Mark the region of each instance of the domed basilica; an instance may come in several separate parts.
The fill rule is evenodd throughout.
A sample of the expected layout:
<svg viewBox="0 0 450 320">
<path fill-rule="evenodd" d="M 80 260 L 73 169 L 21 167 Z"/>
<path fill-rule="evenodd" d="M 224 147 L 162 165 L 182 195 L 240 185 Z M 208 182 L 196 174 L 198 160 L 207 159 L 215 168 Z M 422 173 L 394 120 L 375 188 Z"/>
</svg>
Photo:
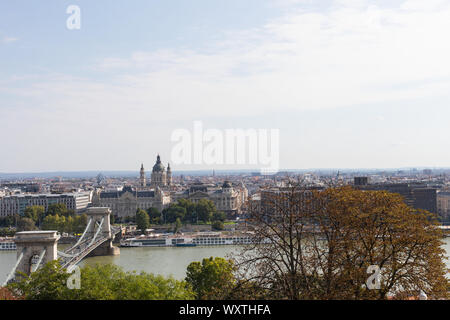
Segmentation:
<svg viewBox="0 0 450 320">
<path fill-rule="evenodd" d="M 153 167 L 151 175 L 151 180 L 149 186 L 146 182 L 145 172 L 143 164 L 141 165 L 140 174 L 140 187 L 146 187 L 148 186 L 153 187 L 158 187 L 162 188 L 170 186 L 172 183 L 172 172 L 169 163 L 167 167 L 167 171 L 162 163 L 159 154 L 155 164 Z"/>
</svg>

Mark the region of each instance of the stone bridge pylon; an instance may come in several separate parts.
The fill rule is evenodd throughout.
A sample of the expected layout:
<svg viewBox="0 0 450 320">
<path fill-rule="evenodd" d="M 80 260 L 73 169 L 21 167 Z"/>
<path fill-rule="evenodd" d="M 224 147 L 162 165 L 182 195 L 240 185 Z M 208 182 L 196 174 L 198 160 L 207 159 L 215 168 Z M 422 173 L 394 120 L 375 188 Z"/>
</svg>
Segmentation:
<svg viewBox="0 0 450 320">
<path fill-rule="evenodd" d="M 21 272 L 27 274 L 29 274 L 37 269 L 41 264 L 43 265 L 53 260 L 57 260 L 57 242 L 60 237 L 56 231 L 29 231 L 16 233 L 15 241 L 17 249 L 17 260 L 19 263 L 16 268 L 16 272 Z"/>
<path fill-rule="evenodd" d="M 98 231 L 100 232 L 97 238 L 103 238 L 108 239 L 101 244 L 92 251 L 90 252 L 88 256 L 120 255 L 120 248 L 113 246 L 113 241 L 116 233 L 117 233 L 115 229 L 111 227 L 110 222 L 110 217 L 111 211 L 109 208 L 99 207 L 93 207 L 88 209 L 86 213 L 88 217 L 88 221 L 91 221 L 91 223 L 88 222 L 89 226 L 86 230 L 86 238 L 90 239 L 95 236 L 95 234 L 98 230 L 99 226 L 101 229 Z"/>
<path fill-rule="evenodd" d="M 68 269 L 78 264 L 83 258 L 91 256 L 112 255 L 116 255 L 120 254 L 119 248 L 113 246 L 113 241 L 116 234 L 120 232 L 120 228 L 115 228 L 110 225 L 110 217 L 111 211 L 109 208 L 97 207 L 87 208 L 88 223 L 82 235 L 74 245 L 63 251 L 57 251 L 57 244 L 60 237 L 57 231 L 26 231 L 17 233 L 14 240 L 17 247 L 17 259 L 16 264 L 8 276 L 5 284 L 16 277 L 19 272 L 29 274 L 48 262 L 54 260 L 59 259 L 61 266 Z"/>
</svg>

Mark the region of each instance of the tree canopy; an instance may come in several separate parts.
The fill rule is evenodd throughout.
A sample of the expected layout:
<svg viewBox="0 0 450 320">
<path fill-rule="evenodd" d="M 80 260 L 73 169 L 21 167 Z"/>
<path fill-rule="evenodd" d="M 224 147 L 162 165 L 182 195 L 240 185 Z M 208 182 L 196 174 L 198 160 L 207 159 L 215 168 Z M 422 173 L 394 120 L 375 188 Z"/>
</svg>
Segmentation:
<svg viewBox="0 0 450 320">
<path fill-rule="evenodd" d="M 239 267 L 242 272 L 241 277 L 250 277 L 256 281 L 259 287 L 270 292 L 270 297 L 283 299 L 381 299 L 417 296 L 421 290 L 432 298 L 442 298 L 447 296 L 446 269 L 440 231 L 437 227 L 435 217 L 428 212 L 411 208 L 406 205 L 400 195 L 379 191 L 365 191 L 355 190 L 349 187 L 331 188 L 321 191 L 312 191 L 296 184 L 284 192 L 272 195 L 265 200 L 264 208 L 258 207 L 249 208 L 250 222 L 254 228 L 256 244 L 264 241 L 265 245 L 253 245 L 245 248 L 239 258 Z M 375 290 L 368 285 L 369 271 L 371 266 L 380 269 L 380 288 Z"/>
<path fill-rule="evenodd" d="M 184 281 L 179 281 L 169 277 L 168 278 L 147 273 L 126 272 L 121 268 L 115 265 L 111 264 L 91 266 L 86 266 L 80 269 L 80 289 L 69 289 L 67 285 L 67 281 L 70 276 L 59 264 L 57 260 L 48 263 L 38 270 L 27 277 L 23 277 L 19 282 L 8 285 L 8 289 L 14 297 L 21 297 L 28 300 L 180 300 L 191 299 L 194 297 L 193 293 Z"/>
<path fill-rule="evenodd" d="M 136 215 L 136 219 L 137 229 L 141 230 L 143 232 L 150 227 L 150 219 L 148 214 L 145 210 L 139 209 L 138 208 Z"/>
<path fill-rule="evenodd" d="M 236 280 L 234 274 L 234 266 L 233 261 L 218 257 L 210 257 L 202 260 L 202 262 L 193 262 L 188 265 L 187 270 L 186 281 L 192 288 L 195 293 L 197 299 L 222 299 L 226 297 L 227 292 L 232 290 L 236 283 Z"/>
</svg>

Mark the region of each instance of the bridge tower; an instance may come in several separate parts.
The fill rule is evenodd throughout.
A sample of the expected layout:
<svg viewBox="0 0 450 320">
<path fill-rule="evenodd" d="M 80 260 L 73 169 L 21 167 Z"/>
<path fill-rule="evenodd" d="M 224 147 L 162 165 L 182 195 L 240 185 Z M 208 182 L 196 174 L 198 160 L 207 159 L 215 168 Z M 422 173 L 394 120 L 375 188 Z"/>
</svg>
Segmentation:
<svg viewBox="0 0 450 320">
<path fill-rule="evenodd" d="M 118 255 L 120 254 L 120 249 L 112 244 L 114 236 L 111 231 L 110 221 L 111 209 L 106 207 L 91 207 L 93 208 L 88 208 L 86 213 L 88 217 L 88 220 L 92 219 L 88 230 L 86 230 L 86 236 L 89 237 L 93 236 L 98 231 L 100 232 L 102 236 L 109 239 L 109 240 L 103 243 L 90 253 L 88 256 Z M 102 230 L 98 230 L 99 226 Z"/>
<path fill-rule="evenodd" d="M 38 267 L 49 262 L 57 259 L 57 242 L 60 237 L 56 231 L 25 231 L 16 233 L 14 242 L 15 241 L 17 248 L 17 263 L 16 272 L 22 272 L 28 275 Z"/>
<path fill-rule="evenodd" d="M 111 210 L 108 208 L 99 208 L 89 208 L 87 211 L 88 219 L 88 223 L 83 234 L 78 240 L 76 244 L 62 252 L 57 250 L 57 243 L 60 237 L 57 231 L 29 231 L 16 233 L 15 241 L 17 249 L 17 260 L 15 265 L 12 270 L 8 275 L 4 285 L 15 278 L 19 271 L 28 275 L 36 270 L 41 266 L 51 261 L 59 259 L 61 266 L 68 268 L 78 263 L 87 256 L 114 255 L 120 254 L 119 248 L 113 246 L 114 235 L 120 231 L 110 225 L 110 218 Z"/>
</svg>

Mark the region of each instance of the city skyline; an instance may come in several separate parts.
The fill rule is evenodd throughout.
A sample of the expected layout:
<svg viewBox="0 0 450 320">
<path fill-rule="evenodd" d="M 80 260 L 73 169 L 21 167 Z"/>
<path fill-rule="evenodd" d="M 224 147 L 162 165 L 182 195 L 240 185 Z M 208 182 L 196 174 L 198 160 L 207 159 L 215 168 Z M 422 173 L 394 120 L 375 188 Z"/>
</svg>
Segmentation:
<svg viewBox="0 0 450 320">
<path fill-rule="evenodd" d="M 180 127 L 191 131 L 194 120 L 202 120 L 206 129 L 280 129 L 280 170 L 302 168 L 373 168 L 450 167 L 450 156 L 446 147 L 450 129 L 445 120 L 449 118 L 450 44 L 445 41 L 446 31 L 450 26 L 450 4 L 445 1 L 401 1 L 330 0 L 318 3 L 306 0 L 229 1 L 221 5 L 200 1 L 194 2 L 134 1 L 128 4 L 79 0 L 41 3 L 7 2 L 0 4 L 0 129 L 2 153 L 0 172 L 31 172 L 105 170 L 135 170 L 137 163 L 151 163 L 158 151 L 165 162 L 171 162 L 171 133 Z M 67 7 L 75 4 L 81 9 L 81 30 L 66 29 Z M 239 169 L 243 166 L 174 165 L 174 170 Z"/>
</svg>

